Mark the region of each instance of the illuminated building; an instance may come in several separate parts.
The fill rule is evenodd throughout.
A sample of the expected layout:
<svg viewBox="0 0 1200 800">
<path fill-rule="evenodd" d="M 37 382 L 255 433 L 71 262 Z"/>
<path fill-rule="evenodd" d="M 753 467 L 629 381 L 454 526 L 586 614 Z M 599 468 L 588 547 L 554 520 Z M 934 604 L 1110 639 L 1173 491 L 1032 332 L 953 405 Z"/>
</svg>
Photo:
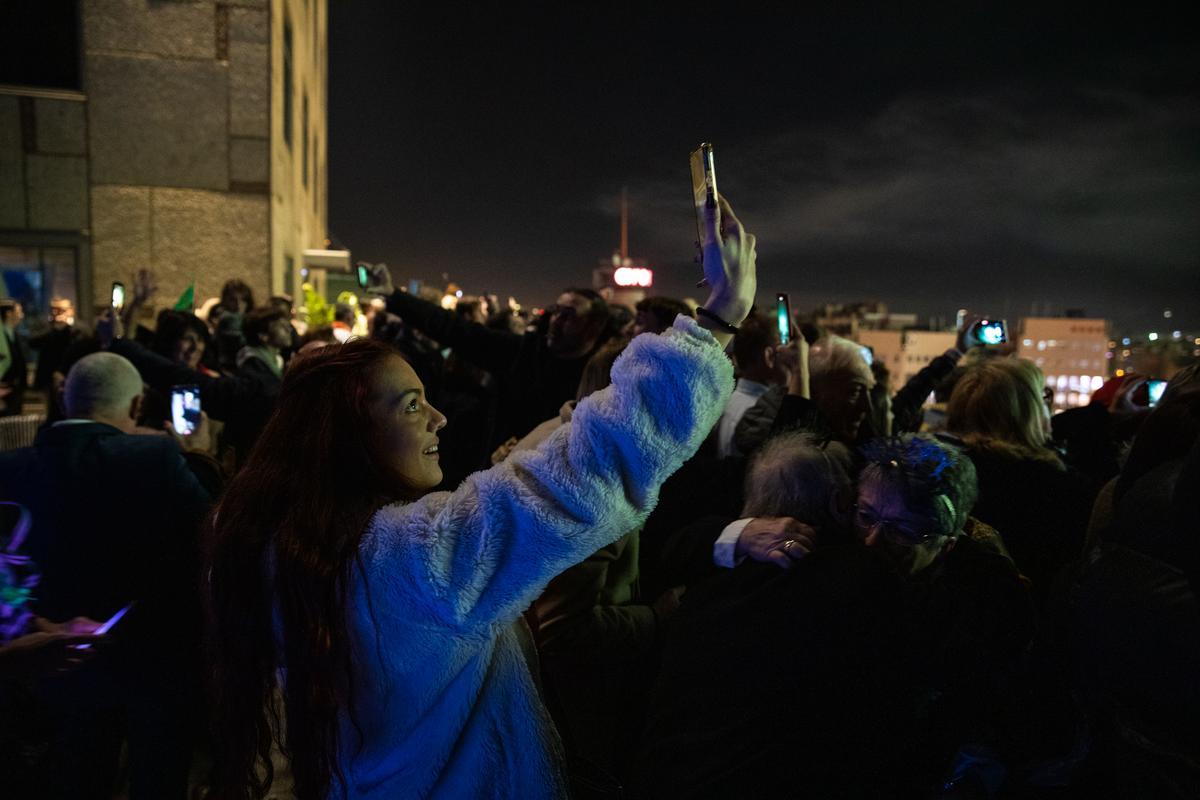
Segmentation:
<svg viewBox="0 0 1200 800">
<path fill-rule="evenodd" d="M 1108 374 L 1109 335 L 1107 320 L 1078 317 L 1029 317 L 1022 321 L 1017 352 L 1020 357 L 1031 360 L 1041 368 L 1046 377 L 1046 385 L 1054 391 L 1054 407 L 1061 409 L 1086 405 L 1090 400 L 1091 394 L 1103 384 Z"/>
<path fill-rule="evenodd" d="M 297 294 L 306 252 L 326 246 L 326 0 L 229 0 L 225 2 L 127 2 L 82 2 L 78 12 L 49 20 L 63 31 L 39 32 L 37 41 L 67 42 L 67 50 L 45 53 L 46 63 L 76 63 L 73 79 L 41 79 L 34 71 L 0 75 L 0 271 L 7 273 L 4 285 L 22 285 L 40 315 L 52 294 L 71 298 L 86 322 L 95 305 L 107 305 L 110 281 L 129 281 L 140 266 L 154 271 L 160 291 L 155 303 L 169 306 L 194 280 L 196 301 L 215 295 L 226 278 L 241 278 L 261 297 L 282 292 Z M 31 32 L 8 31 L 9 36 L 35 35 Z"/>
</svg>

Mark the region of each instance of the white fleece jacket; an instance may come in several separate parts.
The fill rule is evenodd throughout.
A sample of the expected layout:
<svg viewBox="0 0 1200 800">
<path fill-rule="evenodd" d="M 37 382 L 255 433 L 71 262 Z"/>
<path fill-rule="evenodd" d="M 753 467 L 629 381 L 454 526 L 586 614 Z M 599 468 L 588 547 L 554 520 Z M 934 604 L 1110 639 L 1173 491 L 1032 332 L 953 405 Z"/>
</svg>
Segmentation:
<svg viewBox="0 0 1200 800">
<path fill-rule="evenodd" d="M 639 335 L 612 367 L 613 385 L 581 402 L 572 420 L 534 450 L 518 453 L 494 468 L 471 475 L 454 493 L 434 493 L 415 503 L 386 505 L 373 517 L 360 549 L 362 566 L 351 587 L 348 621 L 354 646 L 354 720 L 343 717 L 341 761 L 347 780 L 346 798 L 546 798 L 566 796 L 566 781 L 560 743 L 527 666 L 515 622 L 553 577 L 640 524 L 656 504 L 661 483 L 694 453 L 720 416 L 733 387 L 731 364 L 709 333 L 682 316 L 664 335 Z"/>
</svg>

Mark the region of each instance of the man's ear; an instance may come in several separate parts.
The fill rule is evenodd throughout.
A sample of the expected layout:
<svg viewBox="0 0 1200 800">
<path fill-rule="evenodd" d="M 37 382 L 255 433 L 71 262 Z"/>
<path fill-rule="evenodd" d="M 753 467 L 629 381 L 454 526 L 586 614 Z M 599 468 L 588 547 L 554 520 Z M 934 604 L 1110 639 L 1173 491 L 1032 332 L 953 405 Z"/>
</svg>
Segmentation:
<svg viewBox="0 0 1200 800">
<path fill-rule="evenodd" d="M 131 399 L 129 413 L 130 418 L 136 423 L 140 418 L 144 404 L 144 394 L 140 394 Z"/>
<path fill-rule="evenodd" d="M 776 348 L 773 346 L 766 346 L 763 351 L 763 362 L 768 369 L 774 369 L 776 365 Z"/>
</svg>

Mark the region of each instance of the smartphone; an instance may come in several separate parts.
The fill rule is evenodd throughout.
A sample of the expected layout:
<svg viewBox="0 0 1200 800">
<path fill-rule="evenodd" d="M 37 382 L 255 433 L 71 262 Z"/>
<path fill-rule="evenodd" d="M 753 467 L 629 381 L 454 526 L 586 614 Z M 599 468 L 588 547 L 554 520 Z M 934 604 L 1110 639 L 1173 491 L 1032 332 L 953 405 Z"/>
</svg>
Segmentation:
<svg viewBox="0 0 1200 800">
<path fill-rule="evenodd" d="M 132 609 L 136 601 L 121 608 L 93 632 L 93 635 L 98 636 L 106 634 Z M 78 650 L 84 650 L 92 648 L 92 644 L 80 644 L 73 647 Z"/>
<path fill-rule="evenodd" d="M 780 344 L 786 346 L 791 342 L 792 322 L 789 297 L 787 293 L 779 292 L 776 296 L 776 304 L 777 323 L 779 334 Z"/>
<path fill-rule="evenodd" d="M 712 207 L 719 210 L 717 202 L 718 198 L 713 147 L 711 143 L 701 143 L 690 155 L 693 190 L 693 199 L 696 212 L 697 226 L 697 240 L 699 249 L 703 250 L 705 238 L 705 210 Z"/>
<path fill-rule="evenodd" d="M 859 349 L 867 365 L 872 366 L 874 359 L 873 351 L 870 347 L 863 345 L 858 345 Z"/>
<path fill-rule="evenodd" d="M 123 283 L 119 282 L 113 282 L 111 290 L 111 307 L 118 312 L 122 310 L 125 303 L 125 287 Z"/>
<path fill-rule="evenodd" d="M 979 319 L 973 327 L 975 337 L 980 344 L 987 345 L 1000 345 L 1008 342 L 1008 335 L 1007 320 L 999 320 Z"/>
<path fill-rule="evenodd" d="M 410 279 L 408 286 L 408 292 L 414 295 L 418 295 L 421 293 L 423 286 L 423 282 L 419 279 Z"/>
<path fill-rule="evenodd" d="M 357 282 L 360 288 L 365 290 L 369 288 L 371 275 L 370 265 L 361 262 L 356 265 Z"/>
<path fill-rule="evenodd" d="M 193 434 L 200 421 L 201 406 L 199 386 L 195 385 L 177 385 L 172 387 L 171 400 L 172 425 L 179 434 L 186 436 Z"/>
<path fill-rule="evenodd" d="M 1157 406 L 1161 399 L 1167 385 L 1168 381 L 1159 379 L 1151 379 L 1146 381 L 1146 385 L 1148 393 L 1148 406 L 1152 408 Z"/>
</svg>

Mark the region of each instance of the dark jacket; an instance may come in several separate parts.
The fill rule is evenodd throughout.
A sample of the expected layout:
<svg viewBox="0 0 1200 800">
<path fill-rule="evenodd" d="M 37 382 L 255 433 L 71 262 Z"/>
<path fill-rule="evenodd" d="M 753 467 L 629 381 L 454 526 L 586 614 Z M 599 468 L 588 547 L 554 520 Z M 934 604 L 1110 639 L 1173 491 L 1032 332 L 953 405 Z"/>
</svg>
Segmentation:
<svg viewBox="0 0 1200 800">
<path fill-rule="evenodd" d="M 906 704 L 904 662 L 902 586 L 890 568 L 860 547 L 842 547 L 819 551 L 785 572 L 774 566 L 748 562 L 685 594 L 682 608 L 672 620 L 638 758 L 634 797 L 895 797 L 908 716 L 900 710 Z"/>
<path fill-rule="evenodd" d="M 34 592 L 39 614 L 59 621 L 80 615 L 102 620 L 133 600 L 152 609 L 164 595 L 177 595 L 180 579 L 195 583 L 197 526 L 209 507 L 209 496 L 188 467 L 175 442 L 164 436 L 127 435 L 109 425 L 95 422 L 67 422 L 43 430 L 32 447 L 0 454 L 0 499 L 17 501 L 32 511 L 33 525 L 27 540 L 27 554 L 38 564 L 43 578 Z"/>
<path fill-rule="evenodd" d="M 966 449 L 977 471 L 979 497 L 972 515 L 998 531 L 1019 571 L 1032 581 L 1034 597 L 1040 608 L 1055 576 L 1064 566 L 1081 555 L 1091 511 L 1098 489 L 1090 480 L 1075 471 L 1050 461 L 1020 456 L 1001 446 L 971 446 Z"/>
<path fill-rule="evenodd" d="M 460 316 L 407 293 L 397 291 L 387 299 L 387 310 L 401 317 L 403 321 L 497 378 L 500 382 L 500 413 L 491 443 L 495 446 L 513 436 L 522 437 L 542 422 L 557 416 L 563 403 L 575 398 L 583 370 L 591 354 L 573 359 L 559 359 L 549 349 L 543 336 L 534 332 L 519 335 L 468 321 Z"/>
</svg>

